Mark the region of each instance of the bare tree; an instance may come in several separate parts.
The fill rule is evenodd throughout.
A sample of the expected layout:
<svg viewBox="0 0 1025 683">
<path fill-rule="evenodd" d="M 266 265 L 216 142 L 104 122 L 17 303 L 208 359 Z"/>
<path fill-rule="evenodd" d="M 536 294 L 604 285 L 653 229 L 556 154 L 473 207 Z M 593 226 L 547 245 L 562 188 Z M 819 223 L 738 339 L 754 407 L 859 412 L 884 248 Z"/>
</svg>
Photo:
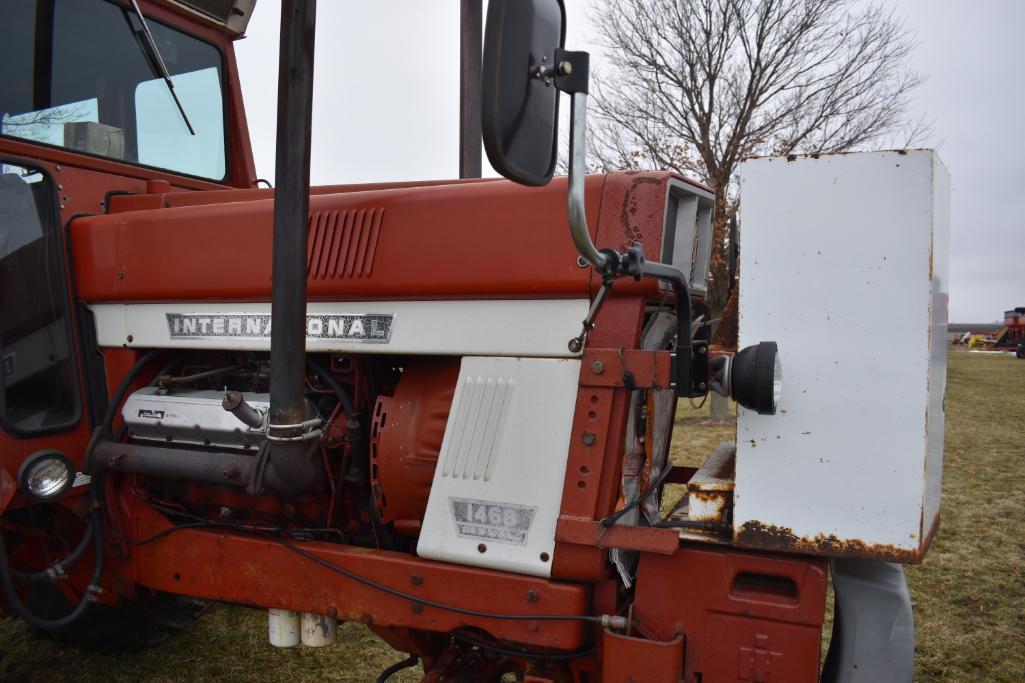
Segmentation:
<svg viewBox="0 0 1025 683">
<path fill-rule="evenodd" d="M 608 51 L 607 69 L 595 79 L 591 152 L 601 169 L 669 169 L 700 178 L 718 194 L 709 296 L 713 310 L 722 310 L 728 291 L 726 259 L 729 221 L 736 208 L 736 168 L 744 158 L 755 155 L 836 152 L 903 139 L 897 144 L 910 145 L 928 133 L 929 126 L 906 117 L 912 93 L 923 80 L 908 64 L 914 41 L 903 22 L 888 11 L 853 0 L 595 0 L 594 25 Z"/>
</svg>

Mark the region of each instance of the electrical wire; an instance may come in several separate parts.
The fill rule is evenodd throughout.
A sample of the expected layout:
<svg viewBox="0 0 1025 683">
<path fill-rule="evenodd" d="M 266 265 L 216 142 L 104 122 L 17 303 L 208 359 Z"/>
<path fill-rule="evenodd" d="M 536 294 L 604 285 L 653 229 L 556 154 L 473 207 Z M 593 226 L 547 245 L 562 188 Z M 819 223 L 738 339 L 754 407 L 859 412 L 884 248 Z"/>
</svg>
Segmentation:
<svg viewBox="0 0 1025 683">
<path fill-rule="evenodd" d="M 615 524 L 618 520 L 637 507 L 663 484 L 673 469 L 671 463 L 667 462 L 665 468 L 646 490 L 635 499 L 616 512 L 600 520 L 601 527 L 609 527 Z"/>
<path fill-rule="evenodd" d="M 578 621 L 592 623 L 602 623 L 602 617 L 593 615 L 554 615 L 532 614 L 524 615 L 493 613 L 454 606 L 417 596 L 388 586 L 338 566 L 298 546 L 275 533 L 252 527 L 248 525 L 212 520 L 204 520 L 186 524 L 173 526 L 160 532 L 161 537 L 183 529 L 201 526 L 227 528 L 267 539 L 331 571 L 381 592 L 428 607 L 463 615 L 487 619 L 523 621 Z M 140 541 L 126 541 L 130 544 L 139 545 L 143 542 L 151 542 L 158 539 L 151 537 Z M 176 511 L 173 514 L 183 514 Z"/>
<path fill-rule="evenodd" d="M 448 634 L 454 639 L 467 644 L 507 656 L 518 657 L 540 660 L 558 662 L 569 661 L 593 655 L 595 651 L 594 645 L 564 653 L 541 653 L 519 650 L 485 642 L 473 637 L 468 636 L 458 631 L 453 631 Z"/>
<path fill-rule="evenodd" d="M 728 525 L 723 523 L 709 522 L 705 522 L 694 520 L 682 520 L 664 519 L 653 526 L 659 528 L 673 528 L 692 529 L 708 531 L 716 531 L 720 532 L 732 528 Z"/>
</svg>

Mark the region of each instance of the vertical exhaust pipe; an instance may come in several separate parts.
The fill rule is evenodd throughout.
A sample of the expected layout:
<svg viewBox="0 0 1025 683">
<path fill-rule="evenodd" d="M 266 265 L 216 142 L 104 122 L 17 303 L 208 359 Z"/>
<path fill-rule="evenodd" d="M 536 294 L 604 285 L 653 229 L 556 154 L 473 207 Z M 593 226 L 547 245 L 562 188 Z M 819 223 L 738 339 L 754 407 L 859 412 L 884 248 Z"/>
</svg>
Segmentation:
<svg viewBox="0 0 1025 683">
<path fill-rule="evenodd" d="M 316 480 L 317 471 L 303 441 L 305 362 L 307 279 L 306 269 L 311 146 L 312 94 L 314 67 L 315 0 L 283 0 L 281 11 L 280 47 L 277 123 L 273 244 L 270 408 L 268 434 L 268 469 L 266 483 L 269 489 L 281 495 L 294 495 L 308 490 Z"/>
</svg>

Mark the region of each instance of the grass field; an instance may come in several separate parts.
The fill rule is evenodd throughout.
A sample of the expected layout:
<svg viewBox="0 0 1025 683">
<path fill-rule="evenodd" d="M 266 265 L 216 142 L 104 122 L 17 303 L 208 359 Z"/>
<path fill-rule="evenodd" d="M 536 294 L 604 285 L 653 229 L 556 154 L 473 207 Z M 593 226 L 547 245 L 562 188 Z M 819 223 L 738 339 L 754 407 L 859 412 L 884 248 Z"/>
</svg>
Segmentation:
<svg viewBox="0 0 1025 683">
<path fill-rule="evenodd" d="M 1025 362 L 1008 357 L 956 352 L 950 358 L 942 522 L 926 562 L 907 571 L 917 620 L 917 681 L 1025 681 Z M 231 606 L 219 606 L 190 630 L 143 653 L 103 655 L 87 652 L 34 636 L 21 621 L 0 620 L 0 681 L 181 681 L 204 680 L 372 681 L 385 666 L 401 658 L 360 625 L 348 624 L 339 627 L 339 643 L 330 648 L 277 650 L 266 644 L 266 617 L 262 612 Z M 719 442 L 732 439 L 732 425 L 709 422 L 706 408 L 696 411 L 681 405 L 673 458 L 679 462 L 696 463 Z M 415 671 L 391 679 L 397 681 L 419 681 Z"/>
</svg>

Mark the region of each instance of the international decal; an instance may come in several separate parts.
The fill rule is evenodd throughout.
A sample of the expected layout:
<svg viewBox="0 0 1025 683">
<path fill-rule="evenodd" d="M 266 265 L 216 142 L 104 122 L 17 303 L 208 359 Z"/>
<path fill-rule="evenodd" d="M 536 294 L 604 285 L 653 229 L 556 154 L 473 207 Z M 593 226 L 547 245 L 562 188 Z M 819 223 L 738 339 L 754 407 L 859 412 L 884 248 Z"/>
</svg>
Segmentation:
<svg viewBox="0 0 1025 683">
<path fill-rule="evenodd" d="M 268 314 L 230 313 L 166 313 L 169 336 L 174 339 L 271 339 L 272 316 Z M 310 340 L 322 339 L 329 340 L 338 340 L 355 343 L 389 343 L 393 324 L 394 314 L 319 314 L 306 316 L 306 337 Z"/>
</svg>

